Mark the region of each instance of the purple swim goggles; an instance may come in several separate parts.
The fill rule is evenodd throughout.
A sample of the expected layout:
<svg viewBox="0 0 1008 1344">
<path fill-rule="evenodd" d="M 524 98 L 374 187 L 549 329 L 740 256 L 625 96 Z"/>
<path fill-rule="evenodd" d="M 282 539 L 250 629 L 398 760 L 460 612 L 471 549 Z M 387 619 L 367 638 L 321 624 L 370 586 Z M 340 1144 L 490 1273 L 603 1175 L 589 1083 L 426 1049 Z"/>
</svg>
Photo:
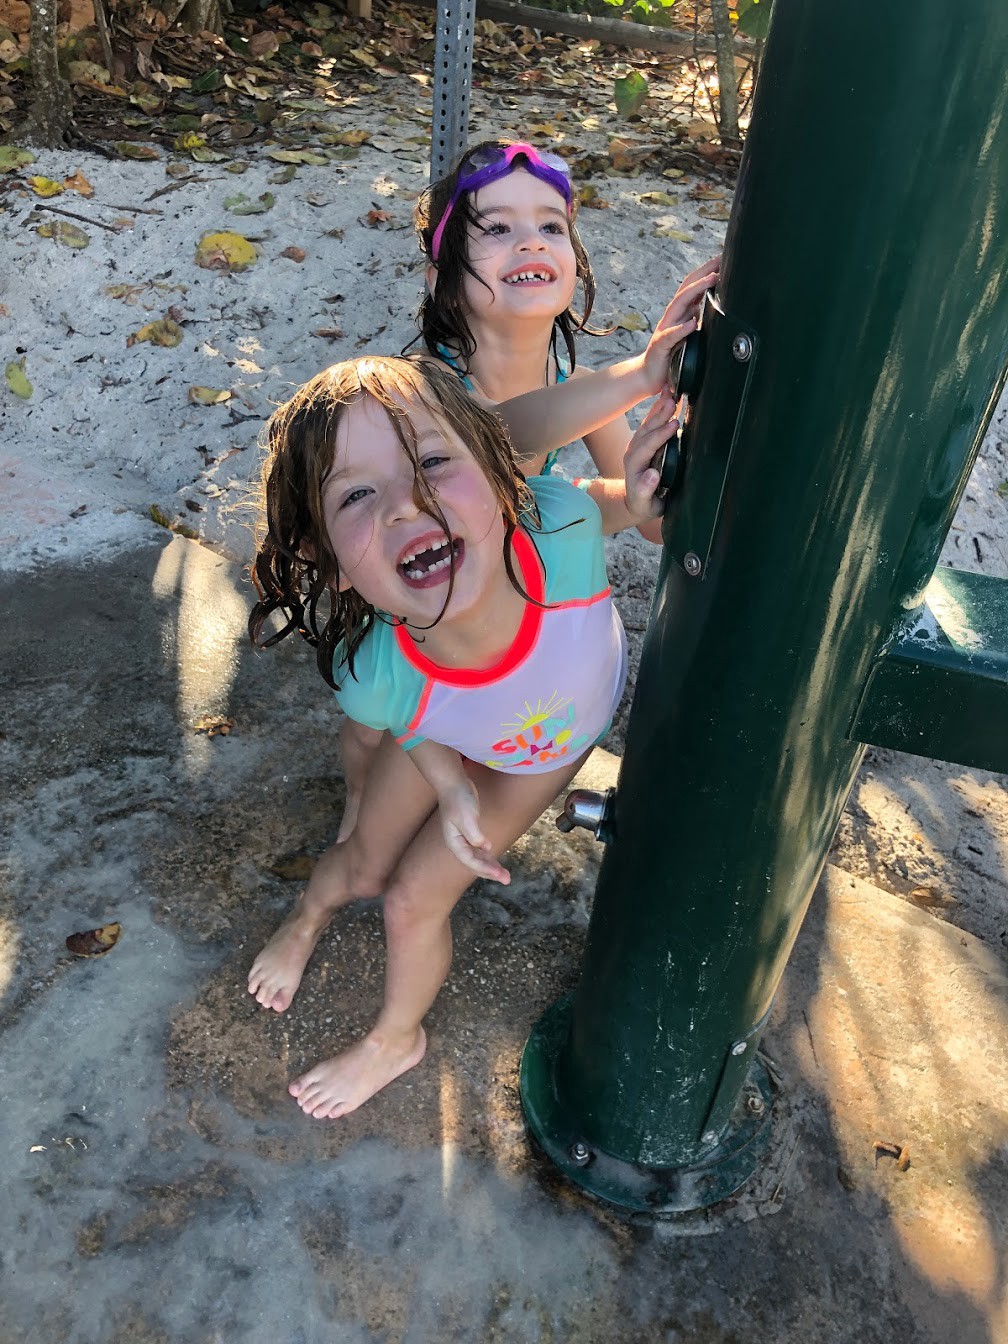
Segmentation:
<svg viewBox="0 0 1008 1344">
<path fill-rule="evenodd" d="M 565 200 L 569 214 L 572 206 L 573 192 L 569 167 L 563 159 L 552 153 L 540 154 L 533 146 L 523 143 L 507 145 L 479 147 L 463 157 L 455 189 L 432 238 L 431 250 L 432 260 L 437 261 L 444 229 L 460 197 L 465 193 L 471 193 L 512 172 L 513 159 L 523 156 L 528 171 L 554 188 Z"/>
</svg>

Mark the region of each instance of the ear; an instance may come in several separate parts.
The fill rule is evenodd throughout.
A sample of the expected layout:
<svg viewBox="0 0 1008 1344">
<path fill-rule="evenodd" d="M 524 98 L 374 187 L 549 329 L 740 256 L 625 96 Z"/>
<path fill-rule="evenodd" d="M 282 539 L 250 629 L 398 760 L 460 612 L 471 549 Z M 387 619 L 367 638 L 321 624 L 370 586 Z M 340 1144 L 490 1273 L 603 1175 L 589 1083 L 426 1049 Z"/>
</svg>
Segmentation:
<svg viewBox="0 0 1008 1344">
<path fill-rule="evenodd" d="M 432 298 L 435 294 L 438 274 L 438 268 L 433 262 L 429 262 L 425 269 L 425 281 L 427 292 Z"/>
</svg>

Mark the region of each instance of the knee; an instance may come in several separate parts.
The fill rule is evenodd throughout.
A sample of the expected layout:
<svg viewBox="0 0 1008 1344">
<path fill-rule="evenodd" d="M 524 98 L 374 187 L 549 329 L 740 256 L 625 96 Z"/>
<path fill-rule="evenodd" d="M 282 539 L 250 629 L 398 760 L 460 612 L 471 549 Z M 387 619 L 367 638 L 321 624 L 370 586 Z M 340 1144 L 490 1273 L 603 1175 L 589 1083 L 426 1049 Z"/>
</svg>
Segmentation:
<svg viewBox="0 0 1008 1344">
<path fill-rule="evenodd" d="M 350 884 L 356 896 L 365 899 L 377 897 L 385 891 L 391 871 L 390 866 L 378 853 L 368 853 L 363 845 L 359 843 L 358 832 L 354 833 L 336 849 L 344 852 Z"/>
<path fill-rule="evenodd" d="M 388 935 L 407 934 L 423 927 L 448 922 L 448 914 L 440 902 L 407 881 L 398 877 L 386 890 L 383 905 L 385 926 Z"/>
</svg>

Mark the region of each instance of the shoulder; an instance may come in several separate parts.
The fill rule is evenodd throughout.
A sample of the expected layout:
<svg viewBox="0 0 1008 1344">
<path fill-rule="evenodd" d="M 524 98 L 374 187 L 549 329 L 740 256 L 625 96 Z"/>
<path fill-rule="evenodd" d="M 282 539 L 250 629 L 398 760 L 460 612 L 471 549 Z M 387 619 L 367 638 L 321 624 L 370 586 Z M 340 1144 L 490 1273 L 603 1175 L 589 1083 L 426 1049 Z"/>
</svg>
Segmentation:
<svg viewBox="0 0 1008 1344">
<path fill-rule="evenodd" d="M 345 663 L 334 663 L 335 697 L 341 709 L 351 718 L 372 728 L 400 731 L 400 725 L 410 719 L 420 695 L 422 678 L 403 658 L 397 646 L 394 629 L 383 620 L 375 619 L 355 653 L 352 674 Z"/>
<path fill-rule="evenodd" d="M 607 585 L 603 536 L 599 507 L 585 492 L 557 476 L 533 477 L 528 483 L 539 507 L 542 526 L 527 529 L 541 557 L 546 574 L 546 602 L 565 602 L 576 596 L 601 592 Z"/>
<path fill-rule="evenodd" d="M 538 506 L 544 531 L 573 524 L 583 524 L 582 532 L 601 534 L 601 516 L 598 506 L 588 494 L 560 476 L 552 474 L 529 478 L 528 484 Z"/>
</svg>

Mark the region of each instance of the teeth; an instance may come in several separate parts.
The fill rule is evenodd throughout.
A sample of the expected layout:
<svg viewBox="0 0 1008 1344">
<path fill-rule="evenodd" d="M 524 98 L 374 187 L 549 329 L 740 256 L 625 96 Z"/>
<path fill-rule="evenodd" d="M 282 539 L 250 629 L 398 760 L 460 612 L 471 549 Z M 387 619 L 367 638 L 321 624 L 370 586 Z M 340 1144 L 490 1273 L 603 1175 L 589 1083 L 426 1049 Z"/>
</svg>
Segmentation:
<svg viewBox="0 0 1008 1344">
<path fill-rule="evenodd" d="M 406 573 L 408 577 L 415 580 L 447 567 L 451 564 L 452 556 L 452 550 L 446 542 L 438 546 L 426 548 L 421 552 L 414 552 L 404 557 L 400 562 L 400 566 Z M 410 567 L 420 554 L 430 554 L 435 555 L 441 552 L 441 558 L 432 561 L 425 566 Z"/>
<path fill-rule="evenodd" d="M 531 280 L 545 281 L 550 278 L 544 273 L 536 271 L 521 272 L 508 277 L 505 283 L 512 284 L 516 284 Z"/>
</svg>

